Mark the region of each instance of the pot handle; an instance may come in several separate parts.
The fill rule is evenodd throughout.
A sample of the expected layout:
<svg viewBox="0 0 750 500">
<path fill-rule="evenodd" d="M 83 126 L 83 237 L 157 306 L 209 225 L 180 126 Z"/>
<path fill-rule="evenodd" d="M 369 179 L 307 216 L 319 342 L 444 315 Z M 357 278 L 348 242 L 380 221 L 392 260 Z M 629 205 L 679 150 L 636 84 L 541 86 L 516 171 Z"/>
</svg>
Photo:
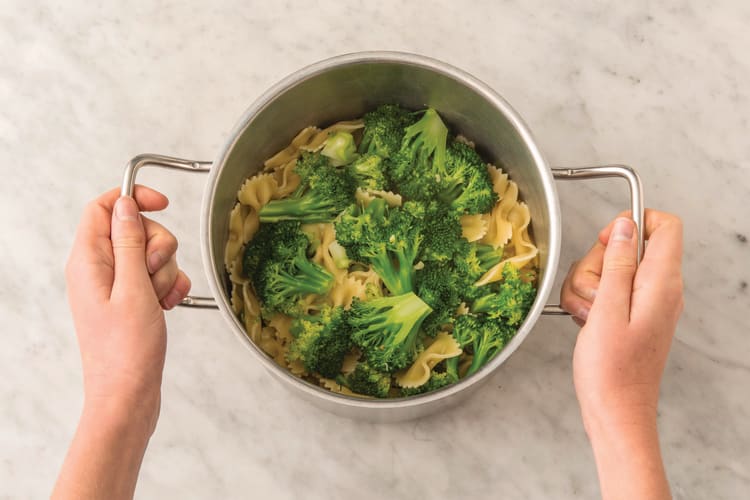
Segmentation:
<svg viewBox="0 0 750 500">
<path fill-rule="evenodd" d="M 632 217 L 636 226 L 638 236 L 637 263 L 640 263 L 644 250 L 644 212 L 643 187 L 639 176 L 633 168 L 625 165 L 605 165 L 603 166 L 596 166 L 572 168 L 552 168 L 553 177 L 557 180 L 569 180 L 592 179 L 614 177 L 624 178 L 628 183 L 630 191 Z M 571 315 L 563 310 L 559 304 L 545 306 L 541 314 L 556 315 Z"/>
<path fill-rule="evenodd" d="M 121 190 L 121 196 L 133 196 L 136 175 L 139 169 L 145 166 L 152 166 L 192 172 L 207 172 L 210 170 L 212 163 L 207 161 L 201 161 L 189 160 L 153 154 L 140 154 L 129 161 L 125 169 Z M 182 306 L 196 308 L 206 308 L 217 309 L 216 300 L 212 297 L 194 296 L 188 295 L 177 305 Z"/>
</svg>

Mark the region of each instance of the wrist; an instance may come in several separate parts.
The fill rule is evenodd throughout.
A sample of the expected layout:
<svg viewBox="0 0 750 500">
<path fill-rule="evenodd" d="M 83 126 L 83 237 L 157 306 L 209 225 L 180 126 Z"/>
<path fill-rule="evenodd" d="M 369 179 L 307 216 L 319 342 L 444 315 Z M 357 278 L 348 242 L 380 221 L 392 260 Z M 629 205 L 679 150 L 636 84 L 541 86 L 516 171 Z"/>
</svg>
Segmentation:
<svg viewBox="0 0 750 500">
<path fill-rule="evenodd" d="M 103 426 L 119 432 L 124 432 L 133 436 L 145 436 L 147 440 L 154 433 L 160 410 L 160 394 L 158 390 L 155 394 L 151 394 L 127 396 L 108 396 L 86 397 L 81 418 L 81 422 L 93 422 L 98 426 Z"/>
<path fill-rule="evenodd" d="M 671 498 L 662 460 L 655 411 L 652 417 L 649 410 L 635 411 L 634 410 L 614 412 L 614 416 L 609 414 L 588 417 L 584 422 L 596 463 L 602 495 L 604 499 L 619 498 L 667 499 Z"/>
</svg>

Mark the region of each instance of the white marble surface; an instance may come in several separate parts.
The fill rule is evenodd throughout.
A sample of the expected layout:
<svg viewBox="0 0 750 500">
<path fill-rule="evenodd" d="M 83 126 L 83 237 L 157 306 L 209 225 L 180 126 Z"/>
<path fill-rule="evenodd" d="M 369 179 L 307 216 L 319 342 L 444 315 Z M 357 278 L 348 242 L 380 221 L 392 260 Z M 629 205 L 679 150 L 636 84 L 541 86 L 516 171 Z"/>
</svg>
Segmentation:
<svg viewBox="0 0 750 500">
<path fill-rule="evenodd" d="M 144 151 L 211 159 L 246 106 L 276 80 L 308 63 L 343 52 L 372 49 L 398 49 L 433 56 L 466 69 L 502 93 L 526 119 L 551 162 L 559 166 L 624 161 L 640 169 L 649 205 L 680 213 L 686 222 L 686 307 L 665 374 L 659 422 L 669 477 L 677 498 L 746 498 L 750 489 L 750 235 L 750 8 L 746 2 L 549 2 L 545 1 L 467 2 L 119 2 L 39 2 L 0 0 L 0 157 L 2 161 L 0 304 L 3 338 L 0 360 L 0 498 L 41 498 L 49 493 L 77 419 L 81 401 L 80 364 L 64 291 L 63 268 L 80 211 L 87 200 L 119 182 L 125 159 Z M 571 379 L 571 354 L 577 329 L 567 319 L 543 318 L 521 348 L 479 393 L 459 409 L 424 420 L 392 425 L 374 425 L 341 419 L 313 409 L 286 394 L 237 342 L 216 312 L 177 310 L 168 315 L 170 333 L 161 421 L 145 458 L 137 498 L 595 498 L 598 491 L 592 456 L 579 417 Z M 625 190 L 617 181 L 560 185 L 565 230 L 563 262 L 569 262 L 587 248 L 599 228 L 626 204 Z M 181 237 L 182 262 L 195 278 L 195 291 L 207 290 L 200 265 L 197 220 L 202 178 L 148 173 L 141 178 L 168 193 L 173 204 L 162 219 Z"/>
</svg>

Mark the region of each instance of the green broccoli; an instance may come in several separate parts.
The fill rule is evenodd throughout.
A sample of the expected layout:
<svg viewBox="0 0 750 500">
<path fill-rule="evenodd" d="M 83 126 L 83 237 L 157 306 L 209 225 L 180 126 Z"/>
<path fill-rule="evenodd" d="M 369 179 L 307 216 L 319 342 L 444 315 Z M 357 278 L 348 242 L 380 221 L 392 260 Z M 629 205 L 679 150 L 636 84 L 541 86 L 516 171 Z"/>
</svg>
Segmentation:
<svg viewBox="0 0 750 500">
<path fill-rule="evenodd" d="M 436 196 L 439 187 L 441 174 L 445 173 L 446 155 L 446 143 L 448 131 L 437 112 L 433 108 L 428 108 L 416 123 L 406 127 L 401 147 L 389 163 L 389 175 L 401 194 L 410 199 L 425 201 L 430 201 Z"/>
<path fill-rule="evenodd" d="M 412 292 L 401 295 L 383 297 L 362 301 L 355 298 L 351 306 L 348 320 L 352 328 L 352 338 L 355 344 L 361 348 L 366 359 L 373 368 L 380 371 L 391 372 L 404 368 L 413 361 L 419 348 L 418 334 L 422 321 L 433 310 Z"/>
<path fill-rule="evenodd" d="M 383 190 L 387 188 L 388 182 L 385 173 L 383 159 L 379 156 L 372 154 L 365 154 L 352 163 L 348 168 L 349 173 L 356 183 L 358 187 L 368 190 Z"/>
<path fill-rule="evenodd" d="M 276 311 L 295 316 L 298 312 L 298 303 L 303 297 L 310 294 L 323 295 L 329 291 L 334 283 L 334 276 L 323 267 L 309 260 L 304 251 L 300 251 L 294 259 L 271 260 L 264 263 L 256 274 L 253 285 L 260 300 L 269 311 Z"/>
<path fill-rule="evenodd" d="M 491 287 L 486 286 L 476 286 L 475 284 L 483 275 L 504 258 L 502 246 L 496 249 L 489 245 L 470 243 L 464 240 L 458 242 L 452 263 L 456 270 L 457 275 L 462 278 L 461 295 L 467 302 L 475 300 L 480 297 L 486 295 L 491 292 Z"/>
<path fill-rule="evenodd" d="M 328 250 L 331 255 L 335 266 L 339 269 L 346 269 L 350 266 L 350 261 L 347 255 L 345 248 L 338 243 L 339 242 L 335 240 L 329 244 Z"/>
<path fill-rule="evenodd" d="M 336 378 L 337 382 L 345 387 L 358 394 L 380 398 L 384 398 L 388 397 L 391 386 L 391 375 L 374 369 L 367 362 L 361 361 L 356 366 L 353 372 L 346 376 L 340 375 Z"/>
<path fill-rule="evenodd" d="M 245 248 L 243 256 L 243 275 L 255 281 L 261 268 L 267 263 L 275 260 L 282 261 L 295 258 L 302 247 L 306 249 L 310 242 L 305 234 L 300 231 L 300 223 L 296 221 L 285 221 L 278 223 L 262 223 L 253 238 Z"/>
<path fill-rule="evenodd" d="M 364 127 L 362 140 L 359 147 L 360 154 L 373 154 L 385 159 L 391 158 L 399 151 L 406 127 L 414 121 L 412 113 L 394 104 L 385 104 L 364 115 Z"/>
<path fill-rule="evenodd" d="M 446 371 L 441 372 L 437 372 L 433 370 L 427 382 L 419 387 L 411 388 L 401 388 L 401 395 L 405 397 L 431 392 L 455 383 L 458 381 L 458 376 Z"/>
<path fill-rule="evenodd" d="M 462 298 L 460 294 L 465 285 L 464 280 L 456 272 L 452 265 L 447 262 L 428 261 L 424 263 L 424 267 L 415 272 L 416 292 L 419 297 L 432 308 L 433 312 L 426 317 L 421 327 L 426 334 L 433 336 L 443 330 L 443 325 L 452 323 L 456 309 L 460 303 Z"/>
<path fill-rule="evenodd" d="M 462 350 L 466 351 L 467 346 L 472 346 L 476 333 L 476 321 L 475 316 L 463 314 L 455 318 L 453 327 L 452 336 Z M 460 355 L 445 360 L 446 366 L 446 372 L 457 379 L 459 376 L 458 368 Z"/>
<path fill-rule="evenodd" d="M 454 324 L 453 338 L 461 345 L 471 344 L 473 355 L 472 361 L 467 371 L 466 376 L 472 375 L 499 353 L 516 332 L 515 328 L 508 326 L 501 321 L 484 316 L 466 314 L 458 317 Z M 453 372 L 449 367 L 448 371 Z"/>
<path fill-rule="evenodd" d="M 302 362 L 306 370 L 318 373 L 324 377 L 333 378 L 340 374 L 345 355 L 349 352 L 352 346 L 350 328 L 346 320 L 346 311 L 341 307 L 325 307 L 316 315 L 307 315 L 296 318 L 293 322 L 291 328 L 293 339 L 287 355 L 289 361 L 297 360 Z"/>
<path fill-rule="evenodd" d="M 516 267 L 509 263 L 502 268 L 502 279 L 496 286 L 496 292 L 488 294 L 478 298 L 472 303 L 471 311 L 477 313 L 484 313 L 491 318 L 501 320 L 509 326 L 518 327 L 526 316 L 533 303 L 536 291 L 532 283 L 523 280 L 519 271 Z"/>
<path fill-rule="evenodd" d="M 461 142 L 453 141 L 447 150 L 445 171 L 440 172 L 438 198 L 460 214 L 475 214 L 489 212 L 495 204 L 497 196 L 493 189 L 492 183 L 485 163 L 474 149 Z"/>
<path fill-rule="evenodd" d="M 462 245 L 468 243 L 462 236 L 462 227 L 458 215 L 435 203 L 431 203 L 426 206 L 425 223 L 423 229 L 422 251 L 419 258 L 424 261 L 446 261 L 452 258 L 457 251 L 463 251 Z"/>
<path fill-rule="evenodd" d="M 399 191 L 409 199 L 428 201 L 435 199 L 458 214 L 473 214 L 489 212 L 497 198 L 485 163 L 474 149 L 464 143 L 453 140 L 448 144 L 448 130 L 435 109 L 428 108 L 420 120 L 406 128 L 401 147 L 390 164 L 389 174 Z"/>
<path fill-rule="evenodd" d="M 389 208 L 383 199 L 374 199 L 365 207 L 358 206 L 350 207 L 342 213 L 334 224 L 338 242 L 347 249 L 347 253 L 352 260 L 371 264 L 374 271 L 379 275 L 390 292 L 395 295 L 400 295 L 413 290 L 414 266 L 422 238 L 421 232 L 423 221 L 420 217 L 421 212 L 420 205 L 406 202 L 402 207 Z"/>
<path fill-rule="evenodd" d="M 332 165 L 337 166 L 347 165 L 353 162 L 357 157 L 357 148 L 353 137 L 351 133 L 344 131 L 339 131 L 328 137 L 324 147 L 321 151 L 321 154 L 329 158 Z"/>
<path fill-rule="evenodd" d="M 304 153 L 299 160 L 295 168 L 301 179 L 300 185 L 289 197 L 271 201 L 262 207 L 259 212 L 260 222 L 275 222 L 287 220 L 297 220 L 307 223 L 331 221 L 352 202 L 355 189 L 353 180 L 346 171 L 340 171 L 331 165 L 326 157 L 318 153 Z"/>
</svg>

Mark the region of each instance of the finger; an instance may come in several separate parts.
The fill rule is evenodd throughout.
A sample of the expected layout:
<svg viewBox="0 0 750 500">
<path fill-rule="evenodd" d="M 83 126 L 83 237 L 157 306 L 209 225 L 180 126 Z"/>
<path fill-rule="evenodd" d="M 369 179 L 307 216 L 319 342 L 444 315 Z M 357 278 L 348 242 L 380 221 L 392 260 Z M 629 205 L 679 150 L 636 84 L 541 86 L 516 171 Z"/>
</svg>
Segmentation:
<svg viewBox="0 0 750 500">
<path fill-rule="evenodd" d="M 167 262 L 163 264 L 157 272 L 151 275 L 151 283 L 158 300 L 160 301 L 165 298 L 172 289 L 177 279 L 179 270 L 176 258 L 173 254 Z"/>
<path fill-rule="evenodd" d="M 141 294 L 145 289 L 152 290 L 149 273 L 146 267 L 145 256 L 146 235 L 135 200 L 129 197 L 122 197 L 116 201 L 113 212 L 111 231 L 111 241 L 114 258 L 114 272 L 113 293 L 137 291 Z"/>
<path fill-rule="evenodd" d="M 617 218 L 612 230 L 604 253 L 601 279 L 598 292 L 589 317 L 602 317 L 605 321 L 628 323 L 630 316 L 630 303 L 637 260 L 637 250 L 635 224 L 631 219 L 623 218 Z"/>
<path fill-rule="evenodd" d="M 146 258 L 146 262 L 149 273 L 153 275 L 163 267 L 176 253 L 178 246 L 178 242 L 175 236 L 161 224 L 146 217 L 141 216 L 146 233 L 146 248 L 145 252 Z"/>
<path fill-rule="evenodd" d="M 586 323 L 586 321 L 575 316 L 572 316 L 571 318 L 576 325 L 582 328 Z"/>
<path fill-rule="evenodd" d="M 599 287 L 603 265 L 604 255 L 606 246 L 597 241 L 585 256 L 581 259 L 576 267 L 575 272 L 569 277 L 569 281 L 571 289 L 574 293 L 588 301 L 594 301 Z"/>
<path fill-rule="evenodd" d="M 113 208 L 119 197 L 120 190 L 117 188 L 106 192 L 87 205 L 82 216 L 80 227 L 88 229 L 84 236 L 102 236 L 108 239 L 110 234 L 109 228 L 112 215 Z M 138 205 L 141 211 L 157 211 L 162 210 L 168 206 L 168 199 L 161 193 L 145 186 L 137 185 L 134 190 L 134 198 Z"/>
<path fill-rule="evenodd" d="M 605 246 L 597 241 L 581 261 L 572 266 L 561 288 L 561 306 L 568 312 L 585 320 L 598 291 L 603 262 Z"/>
<path fill-rule="evenodd" d="M 584 320 L 586 319 L 592 305 L 593 297 L 585 297 L 580 294 L 574 289 L 573 284 L 576 275 L 580 275 L 580 262 L 572 265 L 561 288 L 560 299 L 560 304 L 563 309 L 572 315 L 580 318 Z M 598 286 L 598 277 L 597 284 Z"/>
<path fill-rule="evenodd" d="M 644 239 L 649 240 L 657 228 L 665 224 L 679 222 L 679 218 L 673 214 L 666 212 L 650 209 L 645 209 L 644 214 Z M 605 246 L 614 223 L 612 220 L 599 234 L 599 239 Z M 631 211 L 627 210 L 619 214 L 618 217 L 631 217 Z"/>
<path fill-rule="evenodd" d="M 79 299 L 88 294 L 91 300 L 100 301 L 108 298 L 111 292 L 114 276 L 114 259 L 110 237 L 111 231 L 112 210 L 119 192 L 116 188 L 102 195 L 87 205 L 83 212 L 66 267 L 67 282 L 84 281 L 88 284 L 87 290 L 83 291 L 78 287 L 68 286 L 72 294 L 81 291 Z M 167 198 L 158 192 L 139 184 L 134 191 L 136 202 L 145 210 L 161 210 L 169 204 Z"/>
<path fill-rule="evenodd" d="M 186 297 L 190 290 L 191 286 L 191 282 L 188 276 L 181 270 L 179 270 L 177 278 L 172 289 L 160 302 L 162 306 L 165 310 L 170 310 L 182 301 Z"/>
<path fill-rule="evenodd" d="M 683 295 L 683 283 L 681 267 L 683 250 L 683 229 L 681 221 L 677 217 L 663 214 L 651 221 L 654 225 L 643 259 L 635 277 L 633 299 L 633 311 L 637 313 L 639 317 L 653 317 L 661 311 L 662 315 L 671 314 L 678 317 L 682 309 Z M 665 317 L 665 322 L 670 319 Z M 677 317 L 671 318 L 676 321 Z"/>
</svg>

